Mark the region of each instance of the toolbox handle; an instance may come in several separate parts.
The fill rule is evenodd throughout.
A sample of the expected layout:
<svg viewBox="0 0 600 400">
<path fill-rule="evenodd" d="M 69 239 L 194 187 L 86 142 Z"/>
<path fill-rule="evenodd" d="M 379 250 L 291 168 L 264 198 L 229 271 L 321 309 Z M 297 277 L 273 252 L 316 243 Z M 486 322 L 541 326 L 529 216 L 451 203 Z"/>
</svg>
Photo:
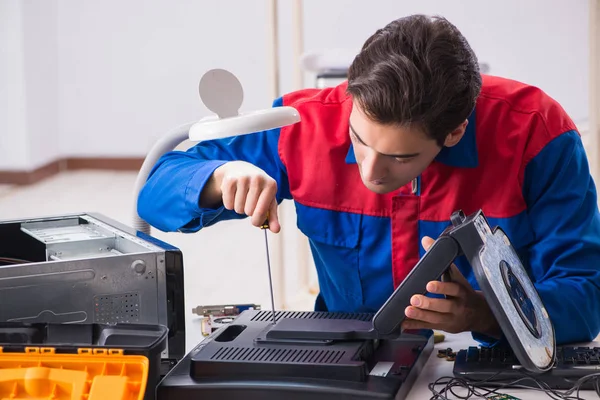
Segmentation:
<svg viewBox="0 0 600 400">
<path fill-rule="evenodd" d="M 46 329 L 47 329 L 47 343 L 75 343 L 78 345 L 93 345 L 93 326 L 90 324 L 49 324 Z"/>
</svg>

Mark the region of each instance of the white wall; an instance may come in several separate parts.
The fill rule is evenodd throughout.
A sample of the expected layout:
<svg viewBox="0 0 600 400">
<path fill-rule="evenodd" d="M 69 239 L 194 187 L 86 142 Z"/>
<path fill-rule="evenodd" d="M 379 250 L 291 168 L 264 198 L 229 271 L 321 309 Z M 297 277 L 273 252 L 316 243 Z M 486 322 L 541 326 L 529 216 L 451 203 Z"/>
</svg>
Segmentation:
<svg viewBox="0 0 600 400">
<path fill-rule="evenodd" d="M 57 1 L 34 2 L 30 1 L 7 0 L 0 3 L 0 170 L 24 170 L 33 169 L 54 160 L 59 156 L 58 145 L 58 109 L 57 30 Z"/>
<path fill-rule="evenodd" d="M 9 170 L 19 170 L 29 167 L 30 159 L 27 131 L 26 98 L 24 59 L 23 32 L 22 3 L 15 1 L 0 1 L 0 169 Z"/>
<path fill-rule="evenodd" d="M 197 95 L 197 85 L 203 71 L 215 67 L 229 68 L 238 75 L 246 89 L 245 110 L 270 106 L 266 0 L 220 2 L 191 0 L 172 2 L 165 0 L 137 1 L 51 0 L 1 1 L 0 26 L 0 169 L 20 169 L 36 167 L 59 156 L 143 156 L 156 138 L 175 125 L 207 115 Z M 361 0 L 304 0 L 304 50 L 309 51 L 334 48 L 359 49 L 368 36 L 394 18 L 417 12 L 442 14 L 447 17 L 461 29 L 483 62 L 490 63 L 491 72 L 536 84 L 558 99 L 578 123 L 587 120 L 588 87 L 588 34 L 587 2 L 566 0 L 510 0 L 499 2 L 429 0 L 418 2 L 381 0 L 367 4 Z M 292 9 L 291 1 L 279 1 L 280 87 L 282 92 L 293 90 Z M 312 86 L 315 80 L 309 74 L 303 85 Z"/>
<path fill-rule="evenodd" d="M 271 103 L 266 90 L 269 78 L 266 66 L 267 39 L 266 32 L 266 1 L 170 1 L 166 0 L 130 1 L 109 0 L 100 2 L 92 0 L 75 1 L 61 0 L 59 4 L 59 40 L 60 134 L 61 154 L 71 156 L 143 156 L 156 139 L 174 126 L 208 115 L 198 97 L 197 87 L 201 76 L 206 70 L 216 67 L 226 68 L 238 75 L 246 90 L 244 108 L 268 107 Z M 86 138 L 82 143 L 76 138 Z"/>
<path fill-rule="evenodd" d="M 59 106 L 58 57 L 57 27 L 58 3 L 54 0 L 48 1 L 28 0 L 23 2 L 23 36 L 26 97 L 27 131 L 29 146 L 30 164 L 33 169 L 39 167 L 55 160 L 60 156 L 59 145 Z"/>
<path fill-rule="evenodd" d="M 208 115 L 198 96 L 197 86 L 201 76 L 208 69 L 218 67 L 229 69 L 240 78 L 246 91 L 242 110 L 269 107 L 272 100 L 266 89 L 270 79 L 267 67 L 267 24 L 266 1 L 177 1 L 159 0 L 126 2 L 110 0 L 100 2 L 91 0 L 8 0 L 0 2 L 0 170 L 32 170 L 58 157 L 79 156 L 144 156 L 156 139 L 174 126 Z"/>
<path fill-rule="evenodd" d="M 304 45 L 307 52 L 321 49 L 344 48 L 359 50 L 365 40 L 379 28 L 396 18 L 415 13 L 436 14 L 445 16 L 461 30 L 477 54 L 480 61 L 488 63 L 493 74 L 505 76 L 540 86 L 559 101 L 577 122 L 588 119 L 588 3 L 584 1 L 560 0 L 509 0 L 492 2 L 476 0 L 446 1 L 442 0 L 404 1 L 390 0 L 379 0 L 366 3 L 361 0 L 303 0 L 305 26 Z M 292 87 L 289 72 L 293 67 L 290 55 L 281 58 L 284 77 L 281 90 L 288 90 Z M 311 77 L 307 76 L 306 85 L 313 85 Z M 289 43 L 290 32 L 284 32 L 288 36 L 282 42 Z"/>
</svg>

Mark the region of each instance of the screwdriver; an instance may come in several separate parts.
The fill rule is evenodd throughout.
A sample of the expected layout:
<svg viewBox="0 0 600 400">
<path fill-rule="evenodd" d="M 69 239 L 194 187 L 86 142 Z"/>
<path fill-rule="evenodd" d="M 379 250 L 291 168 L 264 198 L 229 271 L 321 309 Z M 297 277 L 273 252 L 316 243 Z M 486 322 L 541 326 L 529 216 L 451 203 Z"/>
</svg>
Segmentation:
<svg viewBox="0 0 600 400">
<path fill-rule="evenodd" d="M 267 212 L 267 216 L 265 221 L 260 228 L 264 230 L 265 243 L 266 249 L 266 254 L 268 270 L 269 282 L 271 299 L 273 324 L 277 323 L 276 322 L 275 310 L 274 301 L 273 287 L 271 273 L 271 268 L 268 241 L 267 231 L 269 227 L 269 222 L 268 224 L 269 216 L 269 212 Z"/>
</svg>

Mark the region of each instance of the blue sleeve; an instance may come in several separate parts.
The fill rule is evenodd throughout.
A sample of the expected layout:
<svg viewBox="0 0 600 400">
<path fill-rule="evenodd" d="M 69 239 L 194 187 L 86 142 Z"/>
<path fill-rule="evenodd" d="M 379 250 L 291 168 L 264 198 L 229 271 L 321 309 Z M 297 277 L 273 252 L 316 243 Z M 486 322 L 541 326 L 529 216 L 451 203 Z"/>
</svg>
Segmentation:
<svg viewBox="0 0 600 400">
<path fill-rule="evenodd" d="M 140 217 L 151 225 L 163 231 L 194 232 L 222 220 L 239 219 L 247 217 L 222 207 L 215 209 L 204 209 L 199 207 L 200 193 L 216 168 L 229 161 L 239 160 L 251 163 L 262 169 L 276 181 L 278 186 L 277 197 L 278 202 L 291 198 L 286 171 L 278 155 L 279 128 L 231 138 L 214 140 L 199 143 L 186 151 L 174 151 L 164 154 L 152 169 L 147 180 L 138 197 L 137 209 Z M 281 98 L 272 103 L 274 107 L 283 105 Z"/>
<path fill-rule="evenodd" d="M 526 167 L 523 186 L 523 191 L 528 209 L 527 213 L 533 227 L 535 238 L 528 250 L 529 262 L 533 281 L 554 325 L 557 344 L 592 341 L 600 331 L 600 219 L 597 202 L 597 194 L 581 139 L 577 132 L 571 130 L 561 135 L 548 144 Z"/>
</svg>

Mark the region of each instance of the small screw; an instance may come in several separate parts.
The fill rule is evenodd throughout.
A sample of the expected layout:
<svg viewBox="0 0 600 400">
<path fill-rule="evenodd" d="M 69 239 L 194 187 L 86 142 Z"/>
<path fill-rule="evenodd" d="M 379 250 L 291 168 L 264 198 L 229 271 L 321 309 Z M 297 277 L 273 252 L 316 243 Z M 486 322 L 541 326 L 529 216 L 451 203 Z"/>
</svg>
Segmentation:
<svg viewBox="0 0 600 400">
<path fill-rule="evenodd" d="M 444 350 L 439 350 L 437 356 L 439 358 L 446 358 L 446 360 L 450 361 L 454 361 L 457 353 L 453 352 L 452 348 L 448 348 Z"/>
</svg>

